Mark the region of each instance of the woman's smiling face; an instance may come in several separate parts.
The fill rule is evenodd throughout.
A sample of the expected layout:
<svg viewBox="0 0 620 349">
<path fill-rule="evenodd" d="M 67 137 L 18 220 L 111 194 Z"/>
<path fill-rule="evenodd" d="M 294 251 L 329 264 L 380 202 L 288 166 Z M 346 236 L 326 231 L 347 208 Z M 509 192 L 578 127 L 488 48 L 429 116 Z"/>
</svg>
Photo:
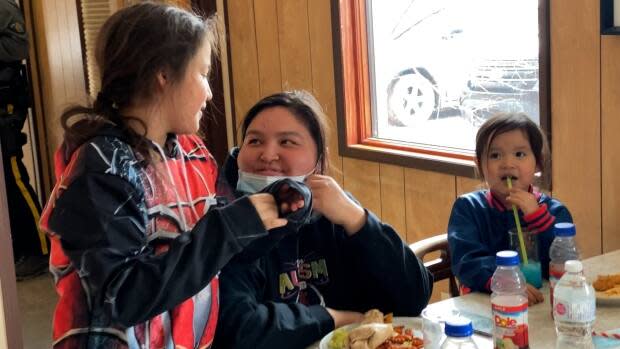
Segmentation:
<svg viewBox="0 0 620 349">
<path fill-rule="evenodd" d="M 304 124 L 286 108 L 277 106 L 265 109 L 259 113 L 249 125 L 238 156 L 238 166 L 241 171 L 268 176 L 299 176 L 308 174 L 317 168 L 317 144 Z"/>
</svg>

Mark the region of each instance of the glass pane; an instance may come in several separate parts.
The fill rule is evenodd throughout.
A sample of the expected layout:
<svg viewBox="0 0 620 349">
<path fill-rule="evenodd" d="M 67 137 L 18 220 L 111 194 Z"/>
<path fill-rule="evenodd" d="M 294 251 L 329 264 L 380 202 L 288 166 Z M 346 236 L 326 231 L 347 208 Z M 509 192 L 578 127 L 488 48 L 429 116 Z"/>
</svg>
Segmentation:
<svg viewBox="0 0 620 349">
<path fill-rule="evenodd" d="M 468 151 L 473 151 L 477 129 L 489 116 L 498 111 L 525 112 L 539 125 L 539 65 L 538 0 L 368 0 L 369 55 L 372 81 L 371 86 L 373 102 L 373 137 L 396 140 Z"/>
</svg>

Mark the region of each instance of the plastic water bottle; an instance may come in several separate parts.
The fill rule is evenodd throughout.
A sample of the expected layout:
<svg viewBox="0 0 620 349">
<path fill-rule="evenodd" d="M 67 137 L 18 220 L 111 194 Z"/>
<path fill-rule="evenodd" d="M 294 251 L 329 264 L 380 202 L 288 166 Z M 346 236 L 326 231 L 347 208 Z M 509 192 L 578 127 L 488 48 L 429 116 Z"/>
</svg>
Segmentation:
<svg viewBox="0 0 620 349">
<path fill-rule="evenodd" d="M 574 224 L 570 223 L 558 223 L 554 225 L 554 233 L 555 237 L 550 247 L 549 254 L 550 258 L 549 271 L 550 301 L 550 305 L 552 306 L 552 315 L 553 313 L 553 305 L 554 289 L 555 285 L 563 275 L 565 262 L 569 260 L 579 260 L 580 258 L 578 250 L 574 239 L 576 232 Z"/>
<path fill-rule="evenodd" d="M 516 251 L 499 251 L 496 256 L 496 260 L 497 268 L 492 277 L 491 286 L 492 293 L 491 298 L 493 324 L 493 334 L 494 348 L 518 348 L 520 349 L 529 348 L 528 325 L 528 301 L 526 283 L 525 279 L 519 268 L 519 258 Z"/>
<path fill-rule="evenodd" d="M 554 292 L 554 302 L 553 307 L 555 327 L 557 335 L 556 348 L 578 348 L 582 349 L 589 348 L 594 348 L 592 340 L 592 328 L 595 318 L 595 293 L 593 287 L 587 282 L 585 277 L 582 272 L 583 270 L 582 262 L 575 260 L 570 260 L 565 263 L 566 272 L 556 285 Z"/>
<path fill-rule="evenodd" d="M 446 321 L 445 326 L 445 333 L 447 337 L 441 345 L 441 349 L 479 349 L 472 338 L 473 329 L 471 320 L 464 317 L 455 317 Z"/>
</svg>

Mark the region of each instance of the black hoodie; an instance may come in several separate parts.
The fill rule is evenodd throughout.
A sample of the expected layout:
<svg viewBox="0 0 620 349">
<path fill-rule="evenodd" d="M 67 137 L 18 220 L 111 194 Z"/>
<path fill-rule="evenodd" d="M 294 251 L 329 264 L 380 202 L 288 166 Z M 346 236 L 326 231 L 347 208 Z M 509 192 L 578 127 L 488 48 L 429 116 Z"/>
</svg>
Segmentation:
<svg viewBox="0 0 620 349">
<path fill-rule="evenodd" d="M 113 348 L 142 347 L 152 343 L 167 343 L 176 347 L 207 347 L 212 340 L 218 312 L 218 281 L 216 275 L 227 262 L 247 245 L 268 235 L 255 208 L 246 197 L 217 208 L 214 199 L 217 171 L 215 161 L 197 136 L 170 136 L 162 152 L 162 161 L 144 166 L 126 140 L 126 134 L 110 125 L 99 130 L 98 134 L 63 159 L 62 148 L 57 154 L 57 184 L 42 215 L 41 225 L 52 237 L 50 265 L 60 299 L 55 311 L 53 338 L 55 347 L 72 348 Z"/>
<path fill-rule="evenodd" d="M 264 255 L 257 259 L 249 258 L 237 258 L 226 266 L 220 276 L 221 287 L 220 314 L 214 347 L 218 349 L 231 348 L 305 348 L 334 329 L 334 322 L 325 307 L 363 312 L 376 307 L 385 313 L 393 312 L 395 316 L 417 316 L 427 304 L 432 290 L 432 276 L 393 229 L 366 210 L 367 217 L 366 222 L 359 232 L 349 237 L 342 226 L 335 225 L 322 217 L 303 227 L 297 232 L 282 234 L 269 245 L 263 245 Z M 239 151 L 234 149 L 228 158 L 218 180 L 218 190 L 229 195 L 240 195 L 235 190 L 238 170 L 236 157 Z"/>
</svg>

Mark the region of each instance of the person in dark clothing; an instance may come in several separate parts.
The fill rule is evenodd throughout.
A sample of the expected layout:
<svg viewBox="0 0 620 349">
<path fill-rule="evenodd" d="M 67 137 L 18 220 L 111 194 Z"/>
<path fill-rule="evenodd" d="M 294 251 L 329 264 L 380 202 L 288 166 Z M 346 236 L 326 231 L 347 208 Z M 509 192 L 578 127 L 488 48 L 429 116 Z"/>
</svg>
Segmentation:
<svg viewBox="0 0 620 349">
<path fill-rule="evenodd" d="M 509 248 L 509 229 L 514 229 L 516 225 L 512 210 L 512 204 L 518 208 L 519 219 L 538 241 L 538 254 L 541 262 L 542 276 L 549 279 L 549 250 L 553 237 L 553 223 L 572 222 L 570 211 L 559 201 L 540 192 L 534 187 L 535 173 L 543 169 L 548 152 L 545 137 L 536 124 L 524 113 L 500 113 L 486 121 L 479 129 L 476 140 L 476 159 L 478 170 L 489 189 L 476 191 L 460 196 L 454 203 L 448 225 L 448 240 L 452 257 L 452 270 L 459 280 L 462 294 L 472 291 L 490 292 L 491 278 L 496 268 L 496 253 Z M 542 293 L 532 285 L 527 284 L 528 298 L 531 305 L 544 301 Z M 507 186 L 507 177 L 511 177 L 512 189 Z"/>
<path fill-rule="evenodd" d="M 208 79 L 211 68 L 211 58 L 218 42 L 215 17 L 204 20 L 190 12 L 168 5 L 144 2 L 118 10 L 103 24 L 97 44 L 97 62 L 102 76 L 101 89 L 92 107 L 76 106 L 67 109 L 61 117 L 65 139 L 55 158 L 57 182 L 42 215 L 42 225 L 52 238 L 51 268 L 59 298 L 53 321 L 53 348 L 211 348 L 219 310 L 219 289 L 218 272 L 232 257 L 253 241 L 270 236 L 268 231 L 286 225 L 287 220 L 279 216 L 274 196 L 267 194 L 250 195 L 220 206 L 215 196 L 217 173 L 215 161 L 200 138 L 196 136 L 203 111 L 212 95 Z M 289 206 L 304 206 L 294 199 L 283 203 Z"/>
<path fill-rule="evenodd" d="M 13 62 L 28 58 L 28 40 L 23 17 L 20 9 L 14 0 L 0 0 L 0 61 L 5 62 Z"/>
<path fill-rule="evenodd" d="M 220 319 L 215 340 L 215 348 L 305 348 L 337 327 L 361 321 L 364 312 L 374 308 L 399 316 L 417 316 L 427 304 L 432 290 L 432 276 L 394 230 L 361 205 L 350 195 L 344 192 L 334 179 L 326 175 L 328 164 L 324 123 L 325 117 L 318 102 L 306 91 L 282 92 L 262 99 L 247 114 L 241 127 L 242 144 L 240 149 L 233 149 L 225 164 L 218 181 L 218 191 L 236 197 L 259 191 L 271 182 L 286 178 L 305 183 L 312 192 L 312 219 L 296 232 L 272 239 L 271 244 L 249 247 L 224 268 L 220 276 L 222 294 Z"/>
<path fill-rule="evenodd" d="M 5 183 L 9 206 L 9 215 L 17 281 L 43 274 L 48 268 L 48 242 L 43 231 L 38 226 L 41 209 L 38 197 L 31 185 L 29 177 L 22 160 L 23 156 L 22 147 L 27 141 L 26 134 L 21 132 L 28 115 L 28 109 L 30 105 L 29 90 L 26 66 L 21 62 L 28 57 L 28 41 L 23 17 L 20 9 L 13 0 L 0 0 L 0 142 L 5 178 Z"/>
</svg>

